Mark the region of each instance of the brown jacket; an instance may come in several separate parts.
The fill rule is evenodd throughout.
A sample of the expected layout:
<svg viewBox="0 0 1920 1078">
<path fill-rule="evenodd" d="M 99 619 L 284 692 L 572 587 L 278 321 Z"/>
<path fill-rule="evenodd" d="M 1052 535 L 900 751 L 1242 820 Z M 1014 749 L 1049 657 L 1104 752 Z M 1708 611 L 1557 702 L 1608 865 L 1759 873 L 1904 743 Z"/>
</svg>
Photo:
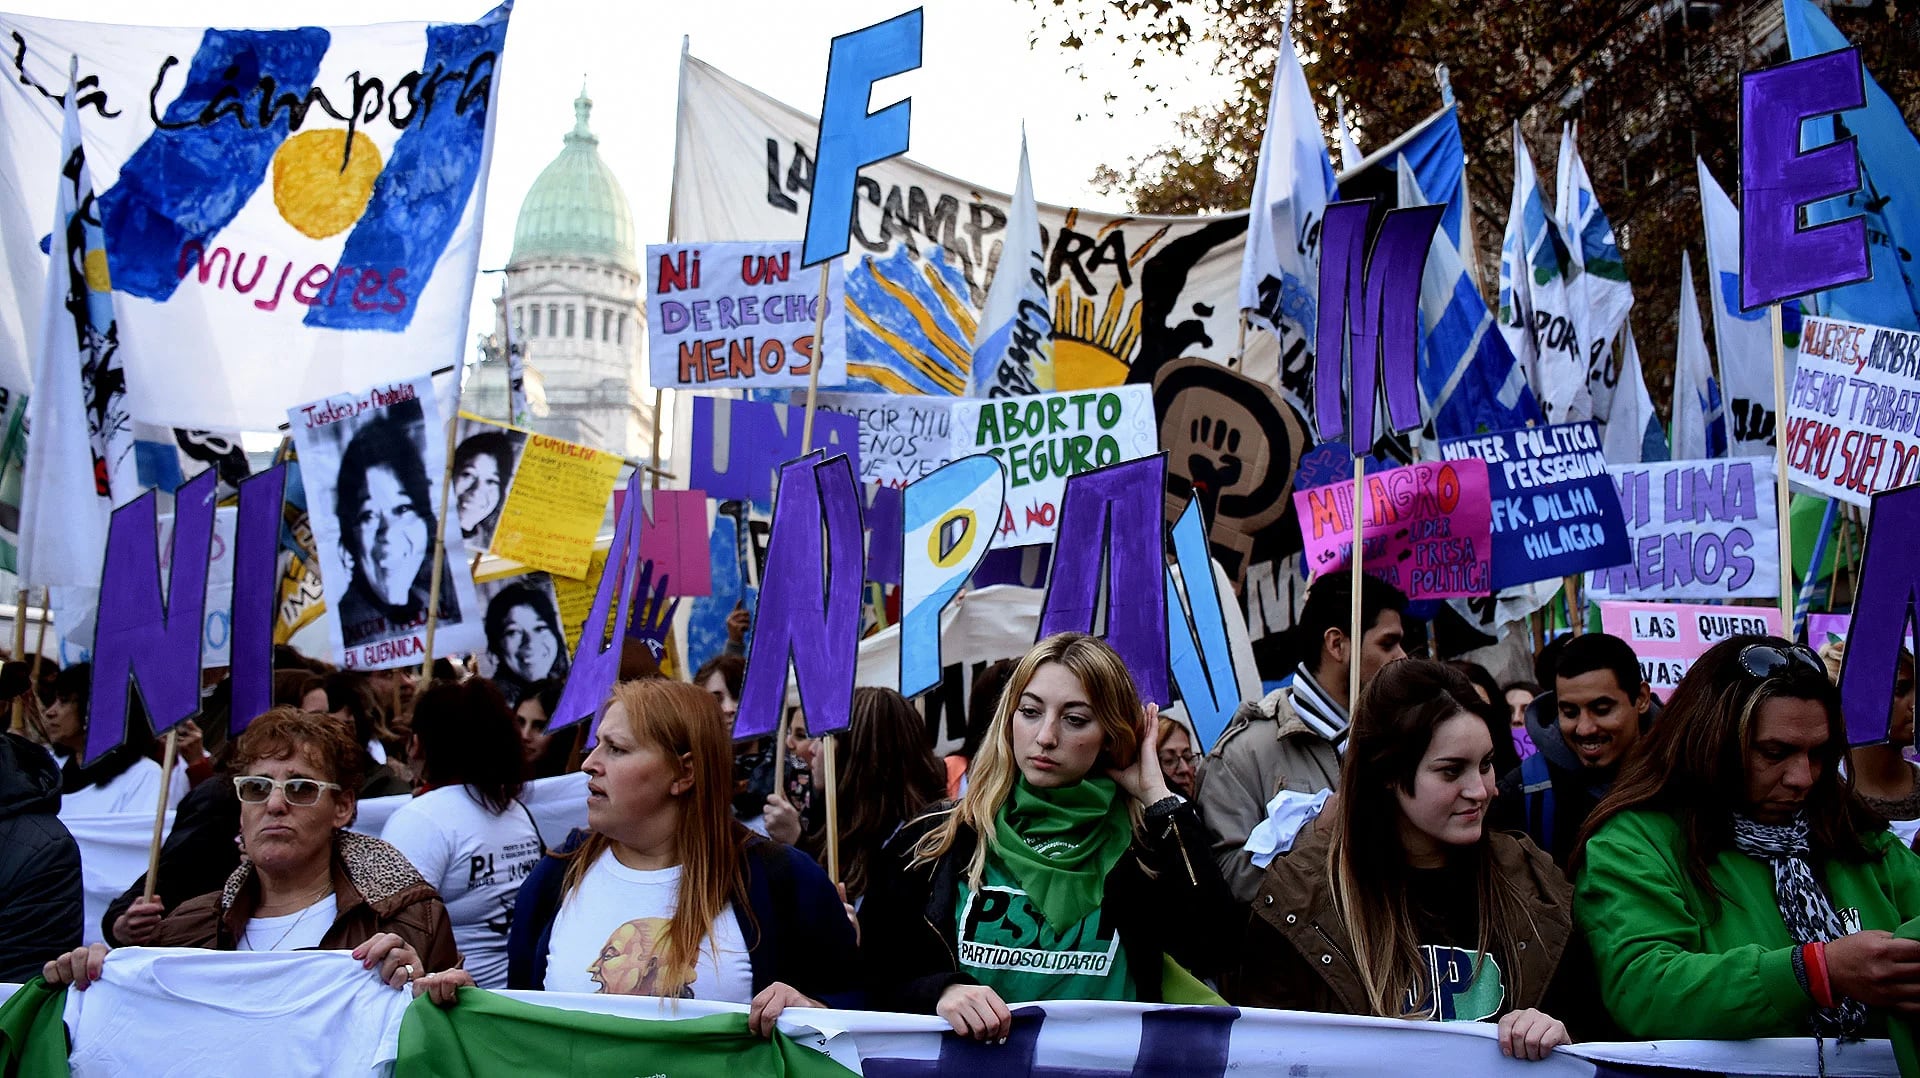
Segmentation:
<svg viewBox="0 0 1920 1078">
<path fill-rule="evenodd" d="M 1353 943 L 1342 918 L 1335 912 L 1327 865 L 1330 830 L 1313 827 L 1288 854 L 1276 858 L 1263 878 L 1239 953 L 1241 966 L 1225 985 L 1227 1000 L 1236 1005 L 1355 1015 L 1373 1014 L 1353 957 Z M 1524 894 L 1533 929 L 1516 940 L 1518 977 L 1506 976 L 1508 991 L 1500 1012 L 1538 1007 L 1565 1021 L 1568 1016 L 1542 1006 L 1560 968 L 1572 934 L 1572 888 L 1547 855 L 1518 837 L 1496 832 L 1490 836 L 1490 851 L 1499 873 L 1516 883 Z"/>
<path fill-rule="evenodd" d="M 1318 734 L 1296 713 L 1290 688 L 1280 688 L 1258 701 L 1243 703 L 1206 758 L 1198 776 L 1195 800 L 1213 840 L 1213 856 L 1236 901 L 1253 902 L 1264 875 L 1243 849 L 1253 828 L 1268 817 L 1267 803 L 1282 789 L 1308 794 L 1337 787 L 1342 762 L 1334 744 Z"/>
<path fill-rule="evenodd" d="M 353 949 L 382 931 L 397 934 L 420 955 L 425 967 L 417 973 L 437 972 L 460 964 L 448 914 L 439 896 L 397 849 L 379 839 L 351 832 L 336 831 L 331 870 L 337 911 L 334 921 L 321 940 L 320 949 Z M 260 897 L 251 862 L 243 861 L 221 889 L 181 903 L 162 920 L 150 945 L 235 950 Z"/>
</svg>

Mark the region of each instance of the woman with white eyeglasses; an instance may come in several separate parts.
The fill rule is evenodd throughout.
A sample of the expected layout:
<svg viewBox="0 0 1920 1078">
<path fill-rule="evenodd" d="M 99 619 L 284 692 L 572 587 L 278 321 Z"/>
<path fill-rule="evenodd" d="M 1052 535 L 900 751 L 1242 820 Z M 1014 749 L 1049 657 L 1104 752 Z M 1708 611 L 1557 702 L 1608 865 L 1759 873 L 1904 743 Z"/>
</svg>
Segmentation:
<svg viewBox="0 0 1920 1078">
<path fill-rule="evenodd" d="M 346 726 L 323 715 L 278 706 L 252 722 L 235 746 L 231 771 L 241 806 L 242 861 L 221 890 L 183 902 L 162 919 L 148 944 L 239 951 L 348 950 L 385 983 L 400 989 L 429 972 L 451 968 L 459 962 L 447 911 L 436 891 L 395 848 L 381 840 L 344 831 L 355 816 L 364 755 Z M 94 943 L 46 964 L 44 976 L 53 985 L 70 984 L 82 990 L 99 977 L 108 948 Z"/>
</svg>

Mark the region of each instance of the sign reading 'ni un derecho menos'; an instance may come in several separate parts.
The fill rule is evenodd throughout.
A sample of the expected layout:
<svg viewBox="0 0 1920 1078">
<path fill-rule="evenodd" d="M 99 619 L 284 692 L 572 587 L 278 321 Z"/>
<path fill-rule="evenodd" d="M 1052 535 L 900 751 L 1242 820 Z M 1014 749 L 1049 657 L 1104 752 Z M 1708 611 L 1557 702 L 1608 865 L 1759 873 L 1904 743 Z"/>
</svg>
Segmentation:
<svg viewBox="0 0 1920 1078">
<path fill-rule="evenodd" d="M 844 385 L 847 379 L 840 263 L 828 263 L 824 298 L 820 271 L 801 271 L 799 243 L 728 243 L 649 245 L 647 301 L 650 383 L 654 387 L 705 389 L 788 388 L 808 386 L 818 348 L 814 337 L 817 323 L 824 328 L 825 352 L 818 385 Z M 821 302 L 828 304 L 822 321 Z"/>
<path fill-rule="evenodd" d="M 1824 318 L 1808 318 L 1803 327 L 1799 355 L 1788 402 L 1787 457 L 1790 480 L 1808 489 L 1864 507 L 1869 505 L 1873 494 L 1920 481 L 1920 334 Z"/>
</svg>

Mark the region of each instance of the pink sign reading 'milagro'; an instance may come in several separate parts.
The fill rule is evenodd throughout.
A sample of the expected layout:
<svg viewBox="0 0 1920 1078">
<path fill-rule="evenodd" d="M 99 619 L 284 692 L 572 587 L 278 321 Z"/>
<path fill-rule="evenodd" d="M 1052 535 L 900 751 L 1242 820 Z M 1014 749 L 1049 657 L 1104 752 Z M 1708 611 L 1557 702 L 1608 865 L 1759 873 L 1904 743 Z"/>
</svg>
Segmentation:
<svg viewBox="0 0 1920 1078">
<path fill-rule="evenodd" d="M 1367 474 L 1363 534 L 1365 572 L 1397 586 L 1412 599 L 1468 597 L 1489 595 L 1491 532 L 1487 466 L 1483 460 L 1473 458 L 1447 462 L 1424 462 Z M 1342 482 L 1294 493 L 1310 575 L 1316 576 L 1347 566 L 1352 544 L 1352 483 Z"/>
</svg>

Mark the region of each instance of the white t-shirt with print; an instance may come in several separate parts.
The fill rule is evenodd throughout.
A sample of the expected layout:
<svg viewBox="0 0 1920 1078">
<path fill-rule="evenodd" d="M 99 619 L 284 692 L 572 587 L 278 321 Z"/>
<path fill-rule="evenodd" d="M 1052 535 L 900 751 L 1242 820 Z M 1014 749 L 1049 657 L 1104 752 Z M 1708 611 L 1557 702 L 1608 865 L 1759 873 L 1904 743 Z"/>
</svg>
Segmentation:
<svg viewBox="0 0 1920 1078">
<path fill-rule="evenodd" d="M 609 849 L 585 874 L 578 889 L 563 900 L 551 931 L 544 988 L 548 991 L 638 995 L 660 995 L 657 980 L 666 948 L 666 929 L 677 903 L 681 868 L 640 871 L 623 866 Z M 723 907 L 701 948 L 693 982 L 680 993 L 681 997 L 740 1004 L 750 1003 L 753 996 L 751 964 L 738 921 L 730 904 Z"/>
<path fill-rule="evenodd" d="M 336 896 L 330 892 L 303 910 L 280 916 L 250 918 L 235 950 L 256 952 L 301 950 L 319 947 L 327 931 L 336 919 L 338 907 Z"/>
<path fill-rule="evenodd" d="M 518 891 L 543 854 L 541 839 L 527 810 L 518 801 L 496 816 L 463 786 L 448 786 L 428 791 L 399 808 L 387 822 L 379 837 L 399 849 L 427 881 L 437 889 L 448 910 L 455 942 L 466 968 L 481 988 L 505 988 L 507 977 L 507 936 Z"/>
<path fill-rule="evenodd" d="M 164 1073 L 201 1075 L 348 1076 L 387 1074 L 397 1054 L 399 1029 L 412 993 L 391 988 L 344 950 L 248 954 L 189 948 L 130 948 L 113 950 L 105 959 L 102 978 L 84 992 L 68 992 L 63 1017 L 73 1044 L 68 1063 L 78 1078 Z"/>
</svg>

